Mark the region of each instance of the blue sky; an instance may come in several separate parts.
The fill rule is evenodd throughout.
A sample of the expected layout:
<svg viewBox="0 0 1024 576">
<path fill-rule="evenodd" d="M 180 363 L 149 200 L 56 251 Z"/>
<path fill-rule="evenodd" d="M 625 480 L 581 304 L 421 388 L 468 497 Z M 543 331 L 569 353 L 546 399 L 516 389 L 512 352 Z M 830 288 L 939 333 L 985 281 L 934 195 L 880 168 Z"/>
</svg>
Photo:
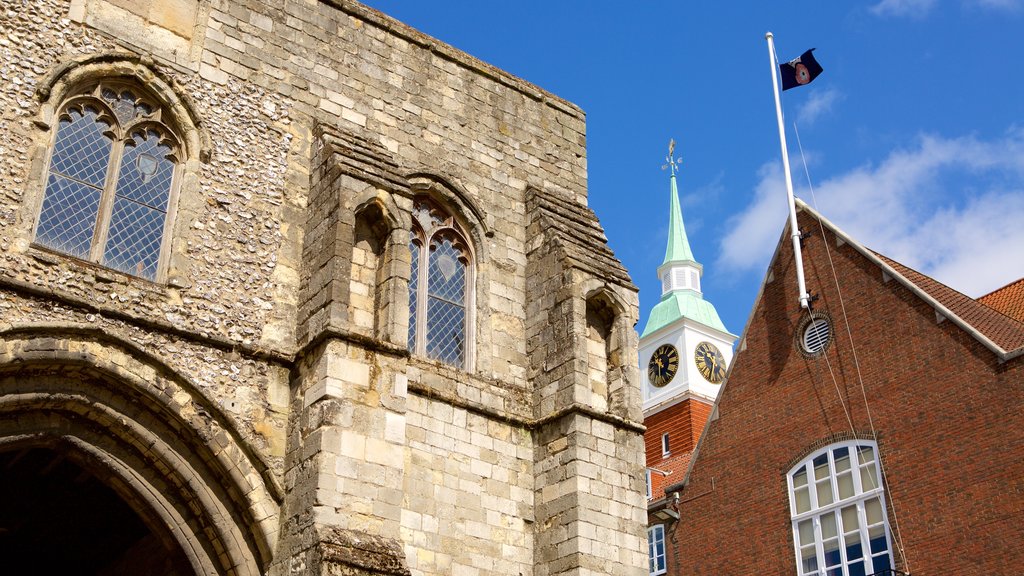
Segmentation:
<svg viewBox="0 0 1024 576">
<path fill-rule="evenodd" d="M 670 137 L 683 161 L 679 177 L 684 219 L 695 256 L 704 266 L 703 290 L 731 332 L 742 332 L 769 260 L 785 224 L 786 206 L 765 32 L 773 31 L 780 60 L 792 59 L 811 47 L 825 72 L 810 85 L 785 92 L 783 98 L 796 193 L 861 242 L 976 298 L 1024 275 L 1024 0 L 884 0 L 869 2 L 671 2 L 427 0 L 371 0 L 366 3 L 418 29 L 579 105 L 587 112 L 589 203 L 601 219 L 612 246 L 642 291 L 639 331 L 661 294 L 655 271 L 665 254 L 669 176 L 662 168 Z M 792 123 L 796 122 L 815 193 L 811 198 Z"/>
</svg>

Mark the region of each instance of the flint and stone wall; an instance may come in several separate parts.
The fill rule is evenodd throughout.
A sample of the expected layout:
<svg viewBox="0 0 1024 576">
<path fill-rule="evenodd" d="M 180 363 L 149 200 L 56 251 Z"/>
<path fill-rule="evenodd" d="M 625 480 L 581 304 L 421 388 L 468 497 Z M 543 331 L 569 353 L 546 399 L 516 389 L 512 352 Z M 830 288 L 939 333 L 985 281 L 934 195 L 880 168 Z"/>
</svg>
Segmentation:
<svg viewBox="0 0 1024 576">
<path fill-rule="evenodd" d="M 67 444 L 89 452 L 98 426 L 116 440 L 103 450 L 129 464 L 119 478 L 169 524 L 197 572 L 229 574 L 641 574 L 645 571 L 642 432 L 636 361 L 636 289 L 609 249 L 596 217 L 586 206 L 585 121 L 577 107 L 356 3 L 336 1 L 42 0 L 0 7 L 0 387 L 0 410 L 33 424 L 43 439 L 79 438 Z M 160 102 L 183 141 L 180 178 L 172 205 L 166 274 L 152 283 L 41 248 L 32 242 L 59 106 L 79 86 L 105 77 L 133 81 Z M 428 196 L 449 210 L 468 234 L 473 253 L 468 364 L 459 369 L 407 353 L 411 210 L 416 195 Z M 57 407 L 94 424 L 50 426 L 31 415 Z M 66 400 L 34 403 L 30 375 L 48 374 L 41 392 Z M 165 447 L 151 463 L 133 453 L 145 444 Z M 17 427 L 5 426 L 0 448 L 16 445 Z"/>
</svg>

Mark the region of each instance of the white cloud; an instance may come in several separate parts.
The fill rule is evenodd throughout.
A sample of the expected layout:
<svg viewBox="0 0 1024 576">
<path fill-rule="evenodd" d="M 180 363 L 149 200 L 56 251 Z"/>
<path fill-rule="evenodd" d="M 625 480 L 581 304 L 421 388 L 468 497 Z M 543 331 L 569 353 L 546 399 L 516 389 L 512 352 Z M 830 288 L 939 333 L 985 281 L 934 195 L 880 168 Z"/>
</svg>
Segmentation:
<svg viewBox="0 0 1024 576">
<path fill-rule="evenodd" d="M 988 9 L 1011 11 L 1016 11 L 1020 9 L 1024 6 L 1024 2 L 1021 0 L 969 0 L 966 2 L 968 5 L 973 4 Z"/>
<path fill-rule="evenodd" d="M 868 9 L 877 16 L 899 16 L 922 17 L 936 4 L 935 0 L 883 0 L 879 2 Z M 1000 1 L 998 0 L 989 0 L 992 1 Z"/>
<path fill-rule="evenodd" d="M 828 88 L 830 89 L 812 91 L 810 96 L 806 102 L 797 113 L 797 119 L 798 125 L 807 126 L 811 125 L 821 116 L 831 111 L 834 104 L 842 99 L 842 94 L 836 89 Z"/>
<path fill-rule="evenodd" d="M 1024 169 L 1024 130 L 1014 129 L 1004 138 L 986 142 L 973 138 L 947 139 L 923 135 L 912 149 L 892 151 L 878 166 L 866 165 L 828 179 L 815 187 L 816 204 L 821 213 L 858 241 L 974 297 L 1024 276 Z M 763 271 L 778 241 L 786 216 L 785 187 L 778 161 L 761 168 L 752 204 L 730 222 L 731 233 L 722 240 L 719 264 L 734 271 Z M 797 195 L 811 203 L 811 194 L 806 190 L 797 190 Z"/>
</svg>

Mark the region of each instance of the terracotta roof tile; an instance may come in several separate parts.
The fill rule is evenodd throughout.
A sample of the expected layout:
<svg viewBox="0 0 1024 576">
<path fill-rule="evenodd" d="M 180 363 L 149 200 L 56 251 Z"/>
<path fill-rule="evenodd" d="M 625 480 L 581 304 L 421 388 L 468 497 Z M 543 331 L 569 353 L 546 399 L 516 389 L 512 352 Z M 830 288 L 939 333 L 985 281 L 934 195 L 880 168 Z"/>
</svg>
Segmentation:
<svg viewBox="0 0 1024 576">
<path fill-rule="evenodd" d="M 693 452 L 684 452 L 686 453 L 672 454 L 670 457 L 659 462 L 655 468 L 664 472 L 670 472 L 667 476 L 652 470 L 651 476 L 652 486 L 652 496 L 651 501 L 656 501 L 665 497 L 665 489 L 670 486 L 681 482 L 685 477 Z"/>
<path fill-rule="evenodd" d="M 876 252 L 876 255 L 907 279 L 988 338 L 1005 351 L 1012 351 L 1024 346 L 1024 323 L 1000 312 L 945 285 L 934 279 Z M 1020 294 L 1024 294 L 1023 287 Z"/>
<path fill-rule="evenodd" d="M 978 301 L 995 310 L 1003 314 L 1019 321 L 1024 322 L 1024 278 L 1022 278 L 979 298 Z"/>
</svg>

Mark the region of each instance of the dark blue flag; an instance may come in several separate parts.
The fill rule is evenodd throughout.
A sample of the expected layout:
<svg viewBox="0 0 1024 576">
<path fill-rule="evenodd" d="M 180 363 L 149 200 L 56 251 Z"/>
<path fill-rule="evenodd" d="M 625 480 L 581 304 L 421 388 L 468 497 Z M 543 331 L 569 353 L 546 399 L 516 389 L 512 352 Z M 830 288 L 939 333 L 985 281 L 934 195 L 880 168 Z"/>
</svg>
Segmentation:
<svg viewBox="0 0 1024 576">
<path fill-rule="evenodd" d="M 814 80 L 823 70 L 812 54 L 814 47 L 804 53 L 799 57 L 786 63 L 779 65 L 782 81 L 782 91 L 799 86 L 807 84 Z"/>
</svg>

